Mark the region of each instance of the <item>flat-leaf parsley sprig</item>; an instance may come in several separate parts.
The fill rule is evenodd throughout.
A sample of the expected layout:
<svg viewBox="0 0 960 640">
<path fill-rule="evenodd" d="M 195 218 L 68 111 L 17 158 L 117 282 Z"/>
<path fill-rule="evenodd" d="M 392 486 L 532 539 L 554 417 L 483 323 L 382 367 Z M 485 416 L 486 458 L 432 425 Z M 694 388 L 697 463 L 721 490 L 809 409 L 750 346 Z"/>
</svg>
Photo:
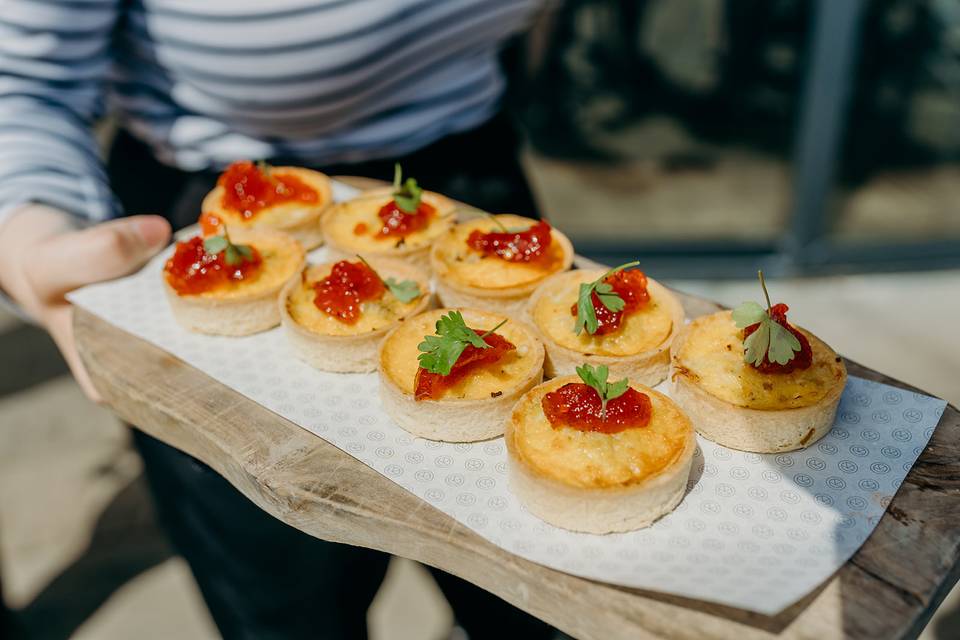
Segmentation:
<svg viewBox="0 0 960 640">
<path fill-rule="evenodd" d="M 407 303 L 419 297 L 421 293 L 419 286 L 415 281 L 409 280 L 398 281 L 392 277 L 384 278 L 361 256 L 357 253 L 357 258 L 370 269 L 391 293 L 402 303 Z"/>
<path fill-rule="evenodd" d="M 613 383 L 608 382 L 609 372 L 607 365 L 601 365 L 595 368 L 586 363 L 576 368 L 576 372 L 584 383 L 596 390 L 601 400 L 601 419 L 606 420 L 606 411 L 608 402 L 623 395 L 629 389 L 629 382 L 627 377 Z"/>
<path fill-rule="evenodd" d="M 422 198 L 423 189 L 418 185 L 417 181 L 413 178 L 408 177 L 405 182 L 402 182 L 402 171 L 399 163 L 395 163 L 395 171 L 393 183 L 393 198 L 399 209 L 405 213 L 410 214 L 414 214 L 418 213 Z"/>
<path fill-rule="evenodd" d="M 595 334 L 599 326 L 591 295 L 596 292 L 598 298 L 605 307 L 612 312 L 622 311 L 627 303 L 615 292 L 610 284 L 605 282 L 606 278 L 620 271 L 639 265 L 639 261 L 632 261 L 611 269 L 594 281 L 580 284 L 577 303 L 577 313 L 574 331 L 579 336 L 584 329 L 591 335 Z"/>
<path fill-rule="evenodd" d="M 418 345 L 419 354 L 418 359 L 420 367 L 429 372 L 444 375 L 449 375 L 461 354 L 468 345 L 483 349 L 491 348 L 483 339 L 493 333 L 507 322 L 507 318 L 491 329 L 482 334 L 478 334 L 466 325 L 462 315 L 459 311 L 452 311 L 436 320 L 436 335 L 425 336 L 424 341 Z"/>
<path fill-rule="evenodd" d="M 242 244 L 234 244 L 230 239 L 228 234 L 225 229 L 222 235 L 211 236 L 204 239 L 203 244 L 204 251 L 211 255 L 216 255 L 223 251 L 225 263 L 229 266 L 237 266 L 246 261 L 253 260 L 253 250 L 251 246 Z"/>
<path fill-rule="evenodd" d="M 743 303 L 733 311 L 732 316 L 737 327 L 742 329 L 758 323 L 759 327 L 744 340 L 745 353 L 744 361 L 758 367 L 762 365 L 765 358 L 770 362 L 784 365 L 794 358 L 796 352 L 801 351 L 802 347 L 799 340 L 785 327 L 773 319 L 771 301 L 766 287 L 762 269 L 758 275 L 767 305 L 766 309 L 757 303 L 752 301 Z"/>
</svg>

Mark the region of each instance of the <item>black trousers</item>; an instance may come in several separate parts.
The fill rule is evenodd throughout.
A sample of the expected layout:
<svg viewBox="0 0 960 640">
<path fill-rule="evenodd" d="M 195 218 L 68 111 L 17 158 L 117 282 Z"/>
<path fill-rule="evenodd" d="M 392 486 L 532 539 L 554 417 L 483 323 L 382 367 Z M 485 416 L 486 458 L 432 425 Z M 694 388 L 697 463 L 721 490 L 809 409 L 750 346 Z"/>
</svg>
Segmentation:
<svg viewBox="0 0 960 640">
<path fill-rule="evenodd" d="M 175 547 L 188 562 L 216 624 L 224 637 L 262 640 L 312 638 L 359 639 L 366 638 L 366 611 L 382 580 L 390 557 L 380 552 L 322 541 L 296 530 L 265 513 L 203 463 L 135 429 L 133 439 L 142 457 L 158 514 Z M 505 211 L 535 215 L 535 207 L 516 155 L 516 140 L 507 122 L 497 118 L 474 131 L 454 136 L 399 160 L 408 174 L 417 178 L 423 186 L 491 211 Z M 201 199 L 217 180 L 214 172 L 186 173 L 158 163 L 144 146 L 126 133 L 119 134 L 111 150 L 108 167 L 113 186 L 127 213 L 157 213 L 165 216 L 178 228 L 197 221 Z M 456 621 L 475 640 L 505 636 L 536 640 L 553 636 L 552 628 L 483 590 L 450 574 L 431 569 L 434 578 L 453 608 Z M 391 179 L 394 159 L 348 166 L 320 167 L 324 172 Z"/>
</svg>

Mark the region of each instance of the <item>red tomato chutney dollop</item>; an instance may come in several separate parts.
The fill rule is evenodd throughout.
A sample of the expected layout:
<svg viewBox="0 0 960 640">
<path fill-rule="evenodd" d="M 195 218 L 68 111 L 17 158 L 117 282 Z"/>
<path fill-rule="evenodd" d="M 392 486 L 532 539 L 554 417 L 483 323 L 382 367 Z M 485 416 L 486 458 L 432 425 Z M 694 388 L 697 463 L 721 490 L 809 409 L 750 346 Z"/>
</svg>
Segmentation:
<svg viewBox="0 0 960 640">
<path fill-rule="evenodd" d="M 351 262 L 345 260 L 335 263 L 329 275 L 313 285 L 315 292 L 314 304 L 324 313 L 345 324 L 355 324 L 361 315 L 363 302 L 380 299 L 386 291 L 386 287 L 376 272 L 362 262 Z"/>
<path fill-rule="evenodd" d="M 772 320 L 787 329 L 799 342 L 802 349 L 798 352 L 794 352 L 794 356 L 791 360 L 784 364 L 770 361 L 768 355 L 764 355 L 764 360 L 758 365 L 751 364 L 754 368 L 763 373 L 789 373 L 795 370 L 802 370 L 811 367 L 813 358 L 812 348 L 806 336 L 787 321 L 786 315 L 789 308 L 786 304 L 779 303 L 772 306 L 770 315 Z M 747 338 L 759 328 L 759 323 L 747 326 L 743 330 L 743 339 Z"/>
<path fill-rule="evenodd" d="M 222 220 L 215 214 L 208 212 L 202 212 L 199 221 L 201 229 L 201 234 L 206 237 L 222 234 Z"/>
<path fill-rule="evenodd" d="M 604 335 L 617 331 L 620 327 L 624 317 L 646 306 L 650 299 L 647 287 L 647 278 L 641 270 L 622 270 L 604 278 L 604 282 L 611 285 L 612 289 L 624 300 L 626 306 L 620 311 L 611 311 L 603 304 L 595 291 L 591 293 L 591 299 L 598 324 L 598 330 L 592 335 Z M 577 303 L 571 305 L 571 314 L 577 317 Z"/>
<path fill-rule="evenodd" d="M 492 255 L 509 262 L 530 262 L 538 260 L 547 255 L 547 250 L 552 242 L 551 227 L 546 221 L 539 221 L 528 229 L 516 232 L 492 232 L 486 233 L 478 229 L 471 232 L 467 239 L 467 245 L 485 255 Z"/>
<path fill-rule="evenodd" d="M 287 202 L 317 203 L 320 195 L 311 187 L 297 177 L 275 170 L 262 171 L 257 165 L 249 161 L 239 161 L 230 165 L 218 179 L 218 185 L 224 188 L 222 204 L 225 208 L 238 212 L 246 219 L 252 218 L 265 208 Z"/>
<path fill-rule="evenodd" d="M 233 282 L 238 282 L 248 279 L 258 271 L 263 262 L 261 254 L 251 246 L 252 256 L 235 265 L 226 264 L 224 253 L 210 254 L 204 250 L 202 237 L 194 237 L 187 241 L 177 243 L 174 254 L 165 264 L 165 274 L 168 283 L 181 295 L 194 295 L 221 288 Z"/>
<path fill-rule="evenodd" d="M 429 372 L 422 368 L 418 368 L 415 379 L 415 400 L 434 399 L 439 399 L 445 391 L 453 386 L 470 373 L 482 367 L 497 363 L 509 352 L 517 348 L 500 334 L 494 333 L 482 338 L 489 348 L 479 348 L 469 344 L 458 358 L 448 375 Z M 474 330 L 479 336 L 484 332 Z"/>
<path fill-rule="evenodd" d="M 618 397 L 608 401 L 604 418 L 602 414 L 602 404 L 600 396 L 595 389 L 584 383 L 567 383 L 556 390 L 545 394 L 541 401 L 541 406 L 547 419 L 554 428 L 569 427 L 582 431 L 592 431 L 604 433 L 615 433 L 634 428 L 644 427 L 649 424 L 652 414 L 652 405 L 649 396 L 630 387 L 625 393 Z"/>
<path fill-rule="evenodd" d="M 436 209 L 431 205 L 421 201 L 416 212 L 410 213 L 401 209 L 395 200 L 391 200 L 378 211 L 378 216 L 381 221 L 381 228 L 375 233 L 376 238 L 384 239 L 394 237 L 404 237 L 427 227 L 436 213 Z M 366 229 L 364 224 L 364 230 L 358 231 L 355 227 L 355 233 L 360 236 Z"/>
</svg>

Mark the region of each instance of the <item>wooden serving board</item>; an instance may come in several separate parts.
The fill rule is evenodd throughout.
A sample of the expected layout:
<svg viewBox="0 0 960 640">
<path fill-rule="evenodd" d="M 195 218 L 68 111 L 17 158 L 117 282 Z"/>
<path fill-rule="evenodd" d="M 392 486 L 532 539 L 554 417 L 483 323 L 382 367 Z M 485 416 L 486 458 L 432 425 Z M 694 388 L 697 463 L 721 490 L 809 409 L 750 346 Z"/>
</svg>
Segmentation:
<svg viewBox="0 0 960 640">
<path fill-rule="evenodd" d="M 830 580 L 798 603 L 773 617 L 694 600 L 596 582 L 547 568 L 502 550 L 341 450 L 220 383 L 159 348 L 76 307 L 73 323 L 80 354 L 100 394 L 120 417 L 153 436 L 205 462 L 261 508 L 286 523 L 318 538 L 376 549 L 432 565 L 470 581 L 578 638 L 603 640 L 661 638 L 680 639 L 754 639 L 911 638 L 917 636 L 960 575 L 960 410 L 948 405 L 928 445 L 907 476 L 879 524 L 863 546 Z M 678 293 L 689 319 L 715 311 L 721 307 L 704 299 Z M 915 391 L 920 390 L 847 360 L 849 374 Z M 383 185 L 377 180 L 337 178 L 361 189 Z M 579 258 L 578 266 L 597 266 Z"/>
<path fill-rule="evenodd" d="M 949 405 L 928 445 L 910 472 L 873 534 L 852 559 L 817 591 L 781 614 L 771 617 L 677 597 L 614 586 L 579 578 L 526 561 L 498 548 L 333 445 L 282 418 L 167 353 L 79 308 L 75 310 L 74 325 L 80 354 L 99 392 L 120 417 L 163 441 L 207 463 L 266 512 L 317 538 L 377 549 L 432 565 L 467 579 L 578 638 L 614 639 L 619 638 L 812 638 L 896 638 L 916 636 L 960 574 L 960 411 Z M 916 391 L 920 390 L 847 360 L 850 374 Z M 718 305 L 679 293 L 689 318 L 715 311 Z"/>
</svg>

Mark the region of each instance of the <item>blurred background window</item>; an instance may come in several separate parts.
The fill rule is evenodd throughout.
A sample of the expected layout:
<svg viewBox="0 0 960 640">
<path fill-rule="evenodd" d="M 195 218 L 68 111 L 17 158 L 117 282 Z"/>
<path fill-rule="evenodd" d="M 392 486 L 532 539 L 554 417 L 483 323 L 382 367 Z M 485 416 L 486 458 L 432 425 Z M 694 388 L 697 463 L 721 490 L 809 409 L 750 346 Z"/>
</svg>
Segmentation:
<svg viewBox="0 0 960 640">
<path fill-rule="evenodd" d="M 954 0 L 818 0 L 571 0 L 544 19 L 527 39 L 511 105 L 529 136 L 525 165 L 545 212 L 570 235 L 583 253 L 607 260 L 637 255 L 669 275 L 741 275 L 761 264 L 773 272 L 796 273 L 939 267 L 960 263 L 960 4 Z"/>
</svg>

